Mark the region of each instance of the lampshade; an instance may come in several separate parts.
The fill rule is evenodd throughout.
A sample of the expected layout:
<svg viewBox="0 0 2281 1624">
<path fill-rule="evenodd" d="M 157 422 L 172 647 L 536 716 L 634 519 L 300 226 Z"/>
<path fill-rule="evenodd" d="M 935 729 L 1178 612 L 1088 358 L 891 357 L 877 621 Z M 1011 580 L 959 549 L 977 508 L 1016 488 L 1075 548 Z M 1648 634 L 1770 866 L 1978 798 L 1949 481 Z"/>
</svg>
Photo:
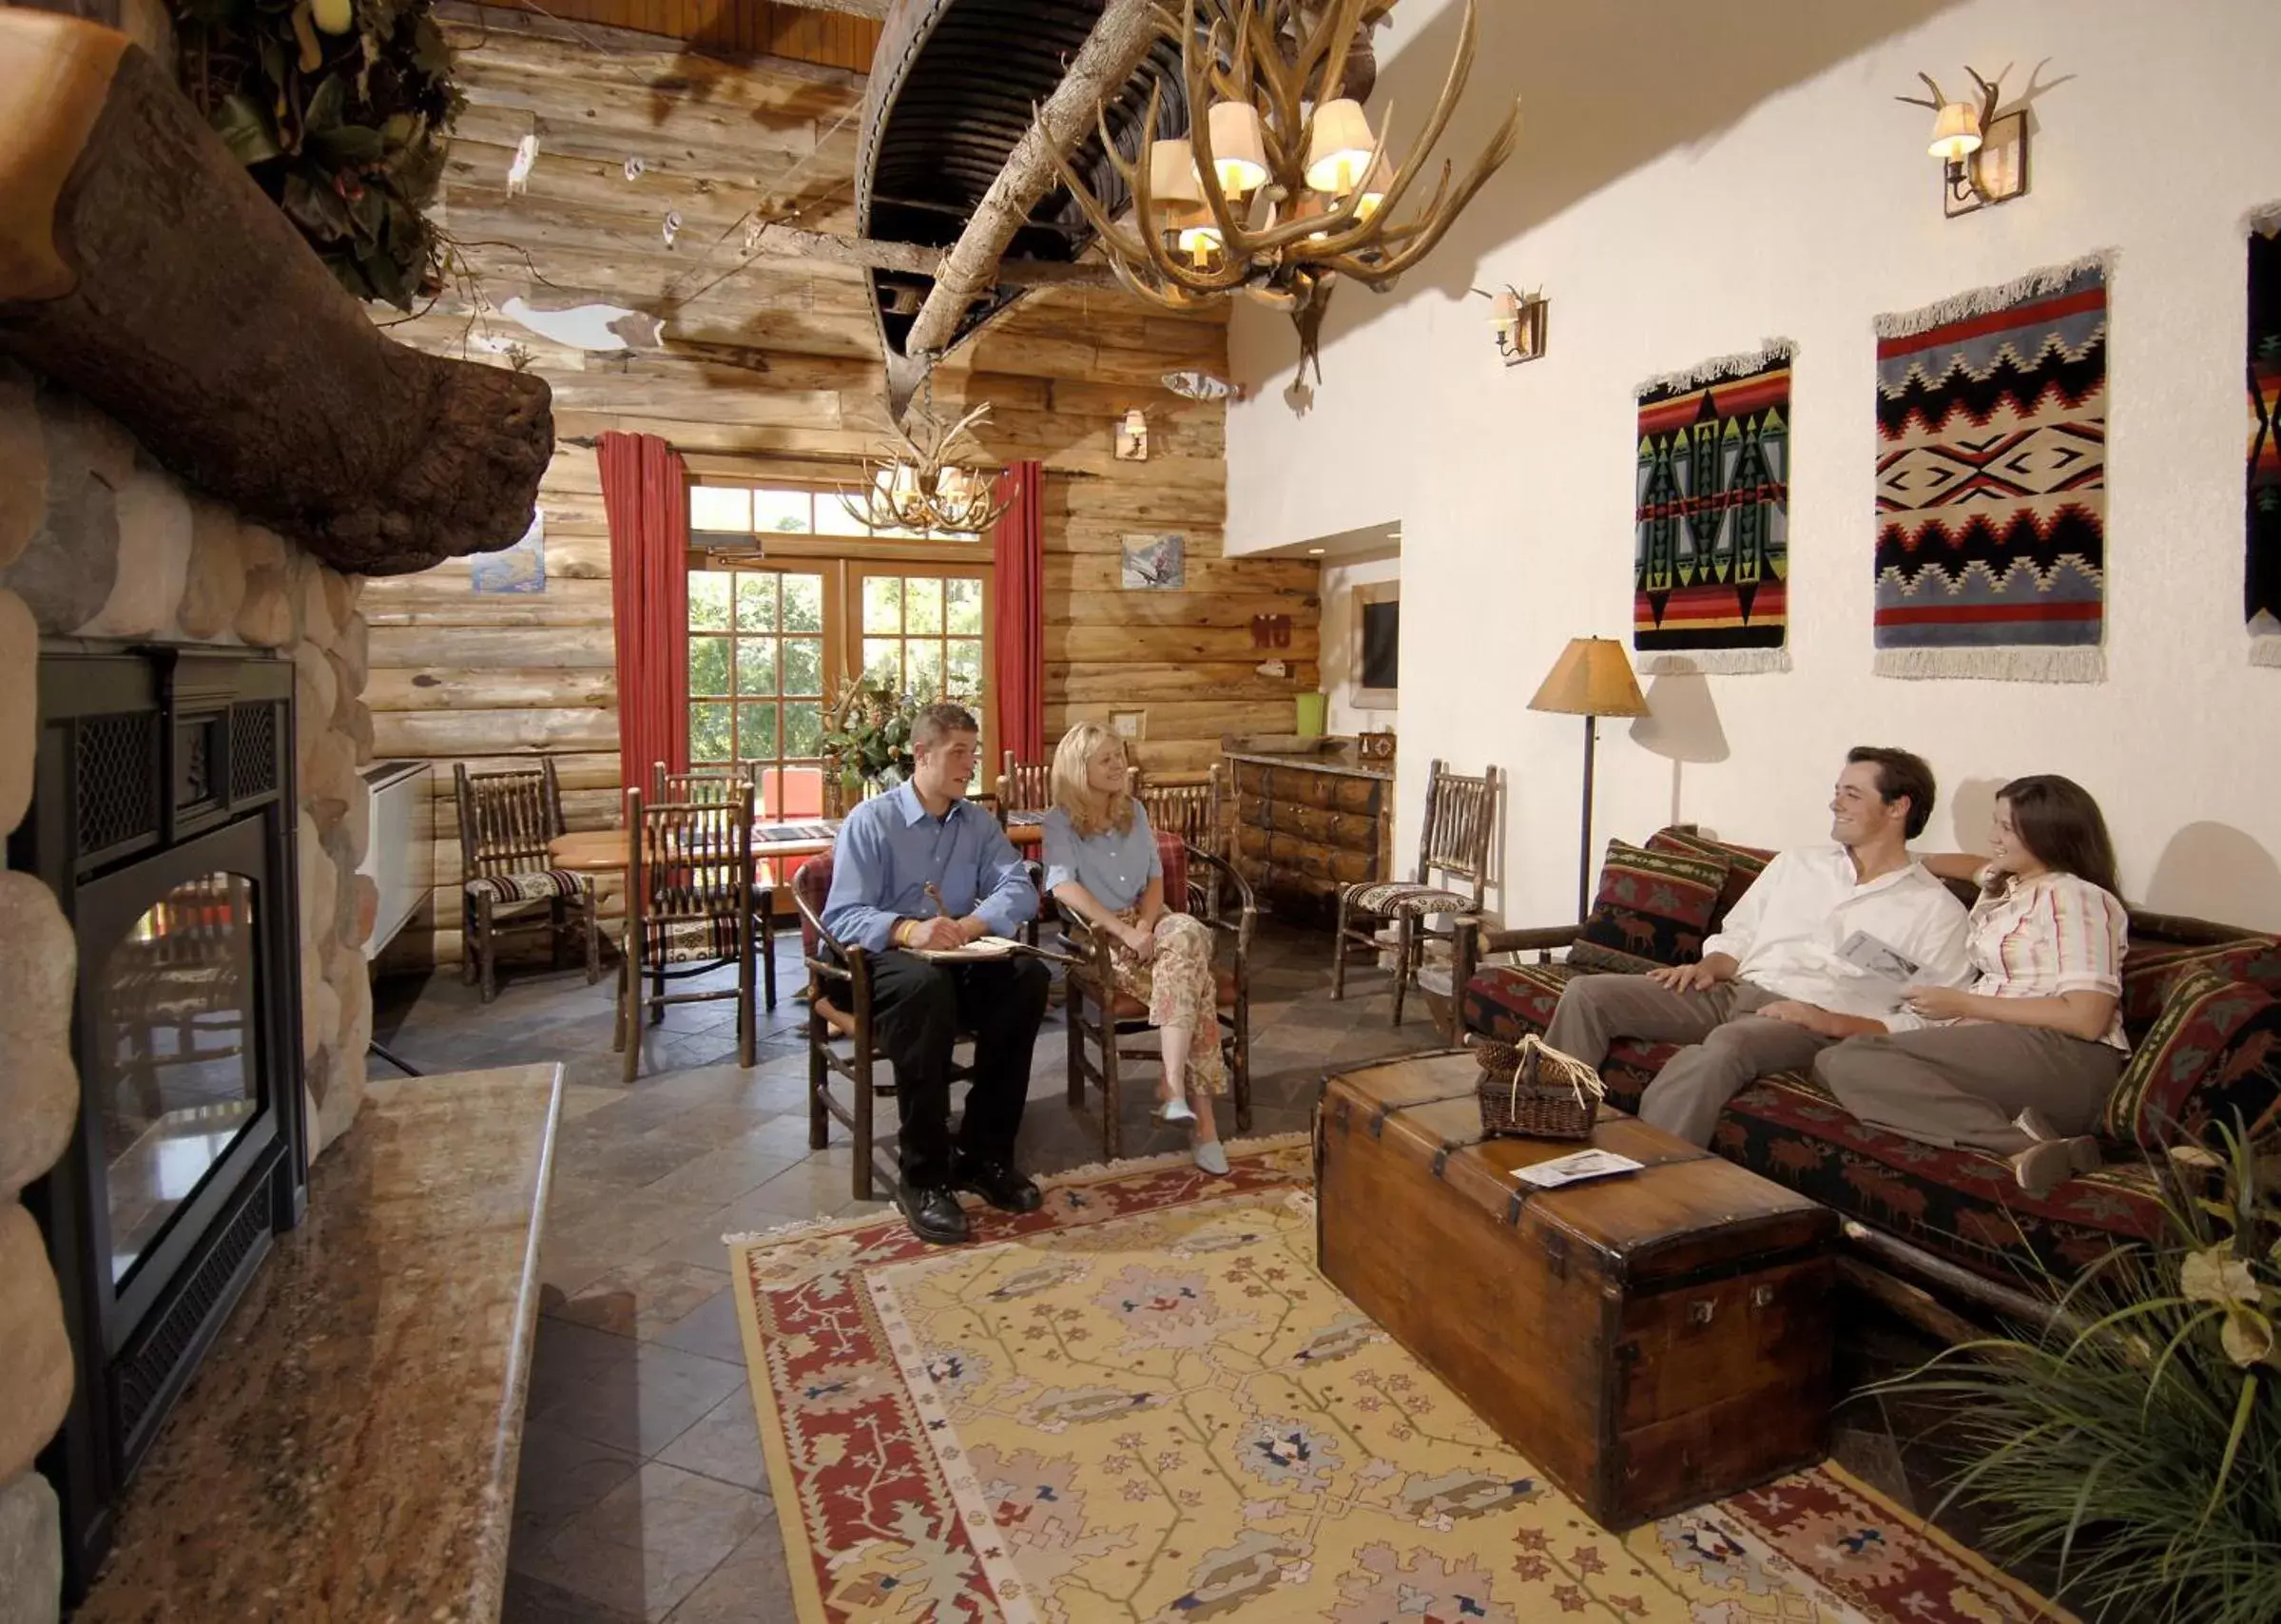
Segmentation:
<svg viewBox="0 0 2281 1624">
<path fill-rule="evenodd" d="M 1647 714 L 1647 707 L 1622 644 L 1611 639 L 1590 637 L 1572 639 L 1528 706 L 1534 711 L 1592 716 L 1637 716 Z"/>
<path fill-rule="evenodd" d="M 1518 327 L 1520 319 L 1520 300 L 1517 291 L 1509 288 L 1495 296 L 1492 307 L 1491 324 L 1501 332 L 1510 334 Z"/>
<path fill-rule="evenodd" d="M 1305 179 L 1310 188 L 1340 197 L 1354 189 L 1371 161 L 1375 144 L 1361 104 L 1342 97 L 1318 106 L 1313 116 Z"/>
<path fill-rule="evenodd" d="M 1208 208 L 1193 207 L 1176 213 L 1170 222 L 1178 248 L 1199 265 L 1222 250 L 1225 238 Z"/>
<path fill-rule="evenodd" d="M 1259 117 L 1256 107 L 1248 102 L 1227 101 L 1214 104 L 1208 111 L 1208 127 L 1215 169 L 1223 193 L 1230 197 L 1246 195 L 1268 179 Z"/>
<path fill-rule="evenodd" d="M 1392 183 L 1394 170 L 1382 153 L 1372 165 L 1360 189 L 1361 193 L 1356 208 L 1356 216 L 1359 221 L 1367 222 L 1375 215 Z"/>
<path fill-rule="evenodd" d="M 1150 145 L 1150 190 L 1152 203 L 1161 207 L 1200 204 L 1202 194 L 1194 164 L 1191 143 L 1183 138 L 1155 140 Z"/>
<path fill-rule="evenodd" d="M 1947 162 L 1958 162 L 1979 149 L 1983 145 L 1979 112 L 1970 104 L 1948 103 L 1940 109 L 1928 151 L 1929 156 Z"/>
</svg>

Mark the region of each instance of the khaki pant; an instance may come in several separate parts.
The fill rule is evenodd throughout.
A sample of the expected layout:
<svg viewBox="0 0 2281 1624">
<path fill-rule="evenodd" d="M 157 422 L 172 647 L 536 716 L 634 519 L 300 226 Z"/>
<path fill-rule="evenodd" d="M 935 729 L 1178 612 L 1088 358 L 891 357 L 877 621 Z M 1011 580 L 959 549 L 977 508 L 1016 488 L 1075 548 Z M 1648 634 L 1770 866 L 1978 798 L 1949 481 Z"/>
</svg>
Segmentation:
<svg viewBox="0 0 2281 1624">
<path fill-rule="evenodd" d="M 2013 1125 L 2012 1117 L 2032 1107 L 2057 1133 L 2069 1136 L 2093 1133 L 2126 1056 L 2116 1047 L 2054 1032 L 2005 1023 L 1976 1021 L 1847 1040 L 1823 1053 L 1815 1061 L 1815 1075 L 1858 1120 L 1923 1142 L 1946 1147 L 1970 1147 L 2010 1156 L 2028 1148 L 2033 1140 Z"/>
<path fill-rule="evenodd" d="M 1641 975 L 1595 974 L 1576 976 L 1566 984 L 1544 1039 L 1551 1046 L 1598 1068 L 1616 1038 L 1661 1040 L 1691 1045 L 1672 1057 L 1644 1092 L 1638 1111 L 1640 1119 L 1691 1143 L 1708 1147 L 1726 1102 L 1761 1074 L 1805 1066 L 1834 1040 L 1791 1024 L 1752 1014 L 1781 996 L 1748 982 L 1727 981 L 1702 992 L 1676 993 Z"/>
</svg>

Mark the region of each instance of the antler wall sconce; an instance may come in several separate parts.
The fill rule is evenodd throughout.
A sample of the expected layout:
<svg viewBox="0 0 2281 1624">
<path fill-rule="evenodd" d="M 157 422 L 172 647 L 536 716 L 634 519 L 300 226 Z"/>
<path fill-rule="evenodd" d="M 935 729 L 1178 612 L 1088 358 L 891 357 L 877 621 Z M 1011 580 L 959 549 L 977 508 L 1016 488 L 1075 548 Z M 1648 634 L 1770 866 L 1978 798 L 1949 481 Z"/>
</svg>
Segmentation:
<svg viewBox="0 0 2281 1624">
<path fill-rule="evenodd" d="M 1546 346 L 1549 302 L 1541 291 L 1524 296 L 1509 285 L 1494 295 L 1485 289 L 1474 288 L 1470 292 L 1492 300 L 1491 324 L 1495 333 L 1498 351 L 1509 368 L 1542 357 Z"/>
<path fill-rule="evenodd" d="M 1950 100 L 1928 74 L 1918 74 L 1930 92 L 1930 99 L 1901 95 L 1897 100 L 1934 110 L 1937 118 L 1927 153 L 1943 164 L 1943 212 L 1949 219 L 2023 196 L 2028 186 L 2028 124 L 2025 106 L 1998 116 L 2002 71 L 1992 82 L 1968 67 L 1967 71 L 1980 93 L 1979 103 Z"/>
</svg>

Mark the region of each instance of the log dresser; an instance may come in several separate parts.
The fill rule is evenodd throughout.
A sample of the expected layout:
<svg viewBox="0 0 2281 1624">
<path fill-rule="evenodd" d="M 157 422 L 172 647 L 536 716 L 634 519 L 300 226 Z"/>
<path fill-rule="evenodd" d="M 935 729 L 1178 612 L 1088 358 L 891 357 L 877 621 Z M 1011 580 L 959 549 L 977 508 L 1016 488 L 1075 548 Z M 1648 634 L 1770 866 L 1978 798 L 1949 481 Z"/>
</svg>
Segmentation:
<svg viewBox="0 0 2281 1624">
<path fill-rule="evenodd" d="M 1233 862 L 1276 916 L 1290 922 L 1330 928 L 1336 920 L 1339 891 L 1346 885 L 1388 876 L 1395 783 L 1392 762 L 1364 759 L 1348 740 L 1324 740 L 1322 753 L 1285 754 L 1249 748 L 1242 739 L 1225 740 L 1234 801 Z"/>
<path fill-rule="evenodd" d="M 1638 1171 L 1548 1191 L 1517 1184 L 1510 1170 L 1580 1150 L 1575 1141 L 1482 1137 L 1471 1054 L 1455 1052 L 1400 1059 L 1330 1078 L 1315 1120 L 1320 1266 L 1324 1275 L 1601 1524 L 1614 1531 L 1741 1490 L 1826 1456 L 1831 1387 L 1835 1215 L 1806 1198 L 1619 1112 L 1604 1112 L 1590 1143 L 1645 1164 Z"/>
</svg>

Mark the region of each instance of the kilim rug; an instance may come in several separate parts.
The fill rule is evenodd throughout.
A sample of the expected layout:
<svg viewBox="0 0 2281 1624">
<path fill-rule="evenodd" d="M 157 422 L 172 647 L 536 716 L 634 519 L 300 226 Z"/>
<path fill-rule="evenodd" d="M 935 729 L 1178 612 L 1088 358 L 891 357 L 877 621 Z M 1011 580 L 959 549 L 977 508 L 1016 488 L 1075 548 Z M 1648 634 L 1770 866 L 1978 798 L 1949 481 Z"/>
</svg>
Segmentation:
<svg viewBox="0 0 2281 1624">
<path fill-rule="evenodd" d="M 2097 259 L 2034 274 L 2007 286 L 1980 290 L 1917 312 L 1879 318 L 1875 670 L 1896 677 L 1968 676 L 2073 682 L 2104 680 L 2102 647 L 2107 324 L 2106 271 Z"/>
<path fill-rule="evenodd" d="M 2247 378 L 2251 429 L 2248 463 L 2246 604 L 2253 664 L 2281 667 L 2281 208 L 2254 217 L 2250 223 Z"/>
<path fill-rule="evenodd" d="M 1309 1147 L 1297 1135 L 1232 1147 L 1230 1178 L 1206 1180 L 1182 1154 L 1074 1173 L 1051 1183 L 1043 1210 L 1017 1219 L 980 1209 L 973 1246 L 926 1247 L 894 1213 L 744 1239 L 731 1246 L 749 1370 L 802 1624 L 1008 1620 L 1013 1624 L 1322 1619 L 1340 1624 L 1529 1624 L 1564 1617 L 1719 1624 L 1993 1624 L 2065 1616 L 1834 1468 L 1819 1468 L 1617 1537 L 1595 1526 L 1315 1272 Z"/>
<path fill-rule="evenodd" d="M 1634 648 L 1642 672 L 1754 672 L 1788 669 L 1786 638 L 1790 347 L 1778 343 L 1759 352 L 1721 358 L 1639 386 L 1635 517 Z"/>
</svg>

